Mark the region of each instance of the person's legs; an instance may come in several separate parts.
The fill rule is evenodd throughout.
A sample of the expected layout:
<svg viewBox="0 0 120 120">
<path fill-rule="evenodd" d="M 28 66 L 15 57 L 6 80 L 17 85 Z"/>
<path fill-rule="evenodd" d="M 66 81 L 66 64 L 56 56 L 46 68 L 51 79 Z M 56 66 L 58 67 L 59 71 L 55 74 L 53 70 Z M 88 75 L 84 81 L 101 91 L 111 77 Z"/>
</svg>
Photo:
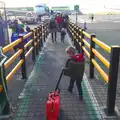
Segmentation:
<svg viewBox="0 0 120 120">
<path fill-rule="evenodd" d="M 82 100 L 83 99 L 83 95 L 82 86 L 81 84 L 82 80 L 78 79 L 76 80 L 76 84 L 78 91 L 79 95 L 79 99 Z"/>
<path fill-rule="evenodd" d="M 60 33 L 60 24 L 58 24 L 58 27 Z"/>
<path fill-rule="evenodd" d="M 60 32 L 62 28 L 62 24 L 60 24 Z"/>
<path fill-rule="evenodd" d="M 61 42 L 63 42 L 63 35 L 61 35 Z"/>
<path fill-rule="evenodd" d="M 69 84 L 68 91 L 72 93 L 72 92 L 74 85 L 75 80 L 71 78 L 70 79 L 70 83 Z"/>
<path fill-rule="evenodd" d="M 63 37 L 63 41 L 64 43 L 65 36 L 64 34 Z"/>
<path fill-rule="evenodd" d="M 55 34 L 55 40 L 56 42 L 57 33 L 58 32 L 53 33 Z"/>
<path fill-rule="evenodd" d="M 54 42 L 53 35 L 53 31 L 51 34 L 52 38 L 52 42 Z"/>
</svg>

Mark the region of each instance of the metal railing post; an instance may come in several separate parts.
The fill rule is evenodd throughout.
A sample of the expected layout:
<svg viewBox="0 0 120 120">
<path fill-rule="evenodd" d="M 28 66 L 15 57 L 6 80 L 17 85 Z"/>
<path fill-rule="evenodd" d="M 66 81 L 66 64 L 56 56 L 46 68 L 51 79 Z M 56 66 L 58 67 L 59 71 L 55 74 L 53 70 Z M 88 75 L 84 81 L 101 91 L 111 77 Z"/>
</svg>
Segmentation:
<svg viewBox="0 0 120 120">
<path fill-rule="evenodd" d="M 92 51 L 93 47 L 95 50 L 95 43 L 92 39 L 96 37 L 97 36 L 93 34 L 92 36 L 91 34 L 91 40 L 90 47 L 91 45 L 90 50 L 90 73 L 89 71 L 90 75 L 90 78 L 94 78 L 94 66 L 92 62 L 92 59 L 96 58 L 95 57 L 94 53 Z"/>
<path fill-rule="evenodd" d="M 107 111 L 108 115 L 113 115 L 115 111 L 115 104 L 116 96 L 117 82 L 118 74 L 119 62 L 120 48 L 119 46 L 112 46 L 111 49 L 110 63 L 109 76 L 108 88 L 107 95 Z"/>
<path fill-rule="evenodd" d="M 38 42 L 38 38 L 37 34 L 38 34 L 37 28 L 35 28 L 35 39 L 34 37 L 35 41 L 35 47 L 37 57 L 39 53 L 39 51 L 38 53 L 39 49 L 38 46 L 39 48 Z"/>
<path fill-rule="evenodd" d="M 7 58 L 2 52 L 2 48 L 0 48 L 0 112 L 1 118 L 2 120 L 2 116 L 9 115 L 10 115 L 11 109 L 10 111 L 10 106 L 9 101 L 7 97 L 8 97 L 8 91 L 6 79 L 5 69 L 4 64 L 7 59 Z"/>
<path fill-rule="evenodd" d="M 43 47 L 43 43 L 42 34 L 43 36 L 42 30 L 42 26 L 40 26 L 40 43 L 41 47 Z"/>
<path fill-rule="evenodd" d="M 81 47 L 79 43 L 81 42 L 80 37 L 80 28 L 78 28 L 78 53 L 81 53 Z"/>
<path fill-rule="evenodd" d="M 84 30 L 86 30 L 87 29 L 86 22 L 84 22 Z"/>
<path fill-rule="evenodd" d="M 46 38 L 47 38 L 47 22 L 45 26 L 46 26 L 45 29 L 46 27 Z"/>
<path fill-rule="evenodd" d="M 79 53 L 79 29 L 77 25 L 76 28 L 76 49 Z"/>
<path fill-rule="evenodd" d="M 68 23 L 67 30 L 68 33 L 71 38 L 70 33 L 71 35 L 70 30 L 70 26 L 69 28 L 70 24 L 71 23 Z"/>
<path fill-rule="evenodd" d="M 77 50 L 77 26 L 75 24 L 75 37 L 76 35 L 75 46 Z"/>
<path fill-rule="evenodd" d="M 81 41 L 81 51 L 80 49 L 81 53 L 84 53 L 84 49 L 83 51 L 82 46 L 84 46 L 84 43 L 82 39 L 84 39 L 85 35 L 84 36 L 83 31 L 86 31 L 83 29 L 82 28 L 80 33 L 81 35 L 80 43 Z"/>
<path fill-rule="evenodd" d="M 76 42 L 75 35 L 76 37 L 75 32 L 75 26 L 73 26 L 74 31 L 73 32 L 73 38 L 74 46 L 76 46 L 76 45 L 75 42 L 76 44 L 75 40 Z"/>
<path fill-rule="evenodd" d="M 25 54 L 24 45 L 24 40 L 22 35 L 19 35 L 19 38 L 23 40 L 22 41 L 19 45 L 19 49 L 22 49 L 23 51 L 20 56 L 21 61 L 23 58 L 24 61 L 21 67 L 22 79 L 27 79 L 27 75 L 26 64 Z"/>
<path fill-rule="evenodd" d="M 42 30 L 44 38 L 44 43 L 45 41 L 45 25 L 43 25 L 43 32 Z"/>
<path fill-rule="evenodd" d="M 32 44 L 33 48 L 32 53 L 32 59 L 34 63 L 36 59 L 36 54 L 34 42 L 34 31 L 32 29 L 31 33 L 32 31 L 32 37 L 33 41 Z"/>
<path fill-rule="evenodd" d="M 38 41 L 38 47 L 41 52 L 41 48 L 40 39 L 40 27 L 36 28 L 38 29 L 37 37 Z"/>
<path fill-rule="evenodd" d="M 72 41 L 74 41 L 74 31 L 71 29 L 72 32 L 70 32 L 70 36 L 72 37 Z M 72 26 L 71 24 L 70 26 Z M 73 28 L 74 30 L 74 27 Z"/>
</svg>

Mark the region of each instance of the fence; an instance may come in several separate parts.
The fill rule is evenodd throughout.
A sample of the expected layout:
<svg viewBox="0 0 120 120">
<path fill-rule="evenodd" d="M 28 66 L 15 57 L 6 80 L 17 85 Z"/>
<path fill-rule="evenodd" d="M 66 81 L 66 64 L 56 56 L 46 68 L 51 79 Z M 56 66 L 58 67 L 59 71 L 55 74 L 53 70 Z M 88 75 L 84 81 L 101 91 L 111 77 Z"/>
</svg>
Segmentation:
<svg viewBox="0 0 120 120">
<path fill-rule="evenodd" d="M 69 29 L 68 31 L 70 35 L 71 36 L 74 43 L 74 45 L 78 51 L 80 54 L 80 52 L 84 52 L 89 59 L 90 61 L 89 67 L 90 67 L 89 71 L 90 75 L 90 78 L 94 78 L 94 69 L 95 67 L 106 82 L 107 83 L 108 83 L 107 100 L 107 104 L 106 106 L 107 110 L 107 114 L 109 115 L 113 115 L 115 111 L 115 102 L 116 96 L 117 80 L 118 74 L 119 60 L 120 50 L 120 46 L 111 46 L 111 47 L 102 42 L 95 37 L 97 36 L 93 34 L 91 35 L 89 34 L 83 29 L 73 23 L 69 21 Z M 96 44 L 100 46 L 103 49 L 109 53 L 110 53 L 110 62 L 99 53 L 95 48 L 95 46 Z M 108 69 L 109 71 L 108 75 L 97 62 L 95 59 L 96 56 Z M 90 43 L 87 42 L 86 38 L 90 40 Z M 90 52 L 88 52 L 87 48 L 86 50 L 86 46 L 88 48 Z"/>
<path fill-rule="evenodd" d="M 0 67 L 1 68 L 0 73 L 0 115 L 6 115 L 10 113 L 10 107 L 9 102 L 6 96 L 7 96 L 7 84 L 18 70 L 20 68 L 21 68 L 21 72 L 22 76 L 23 79 L 27 79 L 27 76 L 26 61 L 27 63 L 26 59 L 30 54 L 31 52 L 32 54 L 32 59 L 34 63 L 36 59 L 36 58 L 39 53 L 39 52 L 43 46 L 43 42 L 45 42 L 45 40 L 48 34 L 48 30 L 47 28 L 48 24 L 47 22 L 42 25 L 41 25 L 33 30 L 27 34 L 23 36 L 22 33 L 20 36 L 19 34 L 19 39 L 11 43 L 3 48 L 2 49 L 2 53 L 0 58 L 1 62 L 4 55 L 5 54 L 10 51 L 16 47 L 18 49 L 13 56 L 11 56 L 8 60 L 4 60 L 4 61 Z M 5 70 L 19 57 L 20 57 L 20 59 L 16 66 L 14 67 L 8 75 L 5 74 Z M 31 39 L 25 44 L 24 40 L 28 38 Z M 29 51 L 26 51 L 27 50 Z"/>
</svg>

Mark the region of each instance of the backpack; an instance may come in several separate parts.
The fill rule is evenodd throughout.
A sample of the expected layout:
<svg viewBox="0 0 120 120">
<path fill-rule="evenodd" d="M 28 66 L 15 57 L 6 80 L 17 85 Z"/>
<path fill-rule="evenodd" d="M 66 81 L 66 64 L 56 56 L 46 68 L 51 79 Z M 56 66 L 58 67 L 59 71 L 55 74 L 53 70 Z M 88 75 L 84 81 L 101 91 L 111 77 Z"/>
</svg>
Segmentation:
<svg viewBox="0 0 120 120">
<path fill-rule="evenodd" d="M 50 27 L 49 25 L 50 29 L 56 28 L 56 24 L 55 20 L 51 20 L 50 23 Z"/>
<path fill-rule="evenodd" d="M 66 28 L 66 19 L 63 19 L 62 23 L 62 27 L 65 28 Z"/>
</svg>

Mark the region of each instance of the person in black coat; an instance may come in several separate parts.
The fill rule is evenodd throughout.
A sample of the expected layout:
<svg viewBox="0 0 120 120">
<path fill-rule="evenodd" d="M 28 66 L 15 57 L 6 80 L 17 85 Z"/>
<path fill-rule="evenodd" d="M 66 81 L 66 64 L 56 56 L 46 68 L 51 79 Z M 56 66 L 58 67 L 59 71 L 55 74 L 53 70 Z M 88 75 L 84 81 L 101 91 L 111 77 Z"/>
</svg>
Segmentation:
<svg viewBox="0 0 120 120">
<path fill-rule="evenodd" d="M 63 68 L 64 72 L 64 75 L 66 75 L 70 77 L 70 81 L 68 89 L 68 90 L 71 94 L 74 86 L 75 80 L 76 82 L 76 83 L 79 95 L 79 100 L 83 100 L 83 95 L 81 83 L 82 83 L 83 76 L 85 67 L 85 63 L 84 56 L 83 54 L 78 54 L 73 46 L 69 46 L 66 50 L 66 51 L 69 56 L 69 58 L 66 63 L 65 68 Z"/>
</svg>

